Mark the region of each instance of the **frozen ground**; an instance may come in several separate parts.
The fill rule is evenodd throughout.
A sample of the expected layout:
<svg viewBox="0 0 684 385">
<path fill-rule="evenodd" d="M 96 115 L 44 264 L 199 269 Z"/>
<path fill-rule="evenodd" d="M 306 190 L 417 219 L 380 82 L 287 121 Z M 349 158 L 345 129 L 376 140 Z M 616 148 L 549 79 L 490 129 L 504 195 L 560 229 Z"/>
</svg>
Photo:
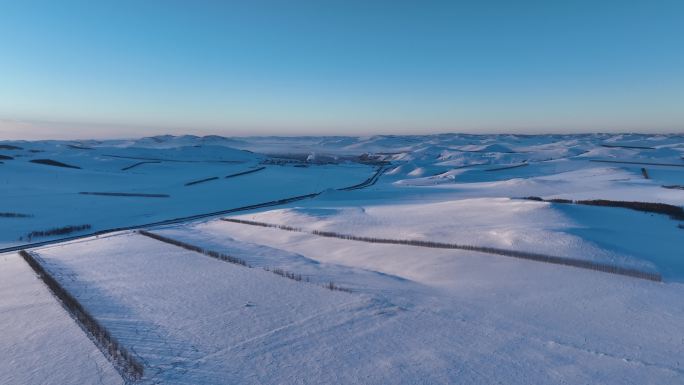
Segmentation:
<svg viewBox="0 0 684 385">
<path fill-rule="evenodd" d="M 657 283 L 569 268 L 463 252 L 425 251 L 405 246 L 369 245 L 343 240 L 326 241 L 271 229 L 255 232 L 246 231 L 235 224 L 215 221 L 189 229 L 176 228 L 159 232 L 241 257 L 256 266 L 277 267 L 306 275 L 310 282 L 296 282 L 259 269 L 230 264 L 135 234 L 126 234 L 50 247 L 37 250 L 48 269 L 125 344 L 147 364 L 144 382 L 161 383 L 496 383 L 677 383 L 684 374 L 681 366 L 684 313 L 682 285 Z M 329 279 L 354 292 L 329 291 L 317 285 Z"/>
<path fill-rule="evenodd" d="M 92 343 L 24 261 L 16 254 L 0 255 L 0 346 L 3 358 L 0 363 L 0 375 L 4 384 L 123 384 L 122 380 L 96 346 Z"/>
<path fill-rule="evenodd" d="M 555 209 L 549 203 L 524 200 L 513 200 L 506 198 L 470 198 L 437 202 L 330 208 L 320 207 L 298 207 L 237 216 L 239 218 L 274 224 L 287 225 L 309 230 L 327 231 L 378 238 L 420 240 L 504 248 L 514 248 L 518 250 L 622 264 L 631 263 L 639 264 L 637 260 L 628 259 L 595 246 L 570 233 L 577 225 L 559 210 Z"/>
<path fill-rule="evenodd" d="M 268 157 L 228 148 L 216 146 L 169 148 L 116 147 L 112 144 L 101 144 L 88 150 L 70 147 L 67 142 L 13 143 L 22 150 L 0 150 L 0 154 L 13 157 L 0 165 L 0 211 L 29 215 L 23 218 L 0 218 L 0 248 L 28 242 L 26 235 L 31 232 L 69 225 L 91 224 L 91 231 L 148 223 L 202 213 L 224 210 L 294 196 L 318 192 L 330 188 L 338 188 L 356 184 L 371 175 L 373 168 L 357 163 L 324 164 L 302 163 L 271 164 Z M 82 168 L 77 169 L 32 163 L 35 159 L 49 159 Z M 161 197 L 95 195 L 82 193 L 99 193 L 153 194 Z M 225 178 L 227 176 L 260 168 L 265 168 L 257 172 Z M 219 178 L 191 185 L 186 184 L 214 177 Z"/>
<path fill-rule="evenodd" d="M 28 242 L 18 238 L 31 231 L 87 223 L 96 231 L 216 211 L 321 191 L 311 199 L 222 216 L 302 228 L 301 233 L 223 221 L 218 216 L 149 227 L 148 231 L 245 260 L 252 268 L 231 264 L 126 230 L 32 249 L 46 269 L 146 367 L 142 383 L 220 384 L 225 383 L 547 383 L 684 384 L 684 237 L 683 222 L 663 215 L 618 208 L 559 204 L 519 199 L 523 197 L 628 200 L 683 205 L 684 136 L 598 135 L 568 136 L 474 136 L 466 135 L 293 138 L 154 137 L 128 141 L 36 142 L 1 142 L 0 154 L 13 157 L 0 163 L 0 212 L 26 214 L 31 217 L 0 216 L 0 244 L 8 247 Z M 122 382 L 111 365 L 16 254 L 1 254 L 0 304 L 4 331 L 0 343 L 12 347 L 12 359 L 0 365 L 0 375 L 11 383 L 94 383 L 91 378 Z M 662 274 L 663 283 L 470 251 L 368 243 L 309 234 L 314 230 L 368 237 L 445 242 L 553 255 L 616 265 Z M 167 197 L 81 195 L 81 191 L 163 194 Z M 32 163 L 36 159 L 51 159 L 82 168 L 75 169 Z M 274 269 L 302 277 L 300 282 L 276 275 Z M 22 343 L 36 327 L 41 338 Z M 53 380 L 43 368 L 59 368 Z M 192 185 L 186 183 L 214 177 L 220 178 Z M 329 284 L 352 292 L 326 290 Z M 19 306 L 39 299 L 40 306 Z M 381 165 L 382 176 L 369 179 Z M 266 168 L 229 178 L 224 176 Z M 360 184 L 360 189 L 338 190 Z"/>
</svg>

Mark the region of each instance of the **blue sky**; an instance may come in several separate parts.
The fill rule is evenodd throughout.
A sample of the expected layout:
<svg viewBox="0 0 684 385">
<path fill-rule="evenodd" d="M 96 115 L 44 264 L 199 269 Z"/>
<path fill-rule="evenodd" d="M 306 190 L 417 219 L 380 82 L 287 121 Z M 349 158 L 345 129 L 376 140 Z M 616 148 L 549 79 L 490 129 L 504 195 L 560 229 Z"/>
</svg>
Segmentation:
<svg viewBox="0 0 684 385">
<path fill-rule="evenodd" d="M 608 131 L 681 132 L 684 128 L 684 1 L 618 1 L 492 1 L 258 1 L 12 1 L 0 0 L 0 137 L 115 137 L 148 135 L 160 133 L 263 134 L 341 134 L 463 132 L 569 132 Z"/>
</svg>

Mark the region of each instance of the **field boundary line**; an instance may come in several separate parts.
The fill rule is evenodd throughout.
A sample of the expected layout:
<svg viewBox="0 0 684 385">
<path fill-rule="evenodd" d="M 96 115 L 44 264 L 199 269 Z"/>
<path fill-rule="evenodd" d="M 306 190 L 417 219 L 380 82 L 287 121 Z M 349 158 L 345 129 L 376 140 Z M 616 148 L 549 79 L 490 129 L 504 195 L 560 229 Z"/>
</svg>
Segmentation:
<svg viewBox="0 0 684 385">
<path fill-rule="evenodd" d="M 231 218 L 221 218 L 222 221 L 240 224 L 272 228 L 288 231 L 304 233 L 324 237 L 372 243 L 402 245 L 443 249 L 455 249 L 480 252 L 534 261 L 573 267 L 626 276 L 659 282 L 663 279 L 659 273 L 649 272 L 591 261 L 573 258 L 547 255 L 522 251 L 490 247 L 417 240 L 406 240 L 366 237 L 315 230 L 310 231 L 295 227 Z"/>
<path fill-rule="evenodd" d="M 70 294 L 42 264 L 36 254 L 21 250 L 19 254 L 33 270 L 39 278 L 67 312 L 109 361 L 127 383 L 141 379 L 144 373 L 144 366 L 110 334 L 108 330 L 98 322 L 96 318 L 92 316 L 74 296 Z"/>
</svg>

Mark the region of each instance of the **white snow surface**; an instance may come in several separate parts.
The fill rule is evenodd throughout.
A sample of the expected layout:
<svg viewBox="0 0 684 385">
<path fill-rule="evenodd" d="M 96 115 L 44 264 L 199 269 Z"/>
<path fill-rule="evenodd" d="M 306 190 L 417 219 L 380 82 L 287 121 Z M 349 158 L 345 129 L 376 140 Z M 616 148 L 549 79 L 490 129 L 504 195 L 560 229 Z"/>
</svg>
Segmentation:
<svg viewBox="0 0 684 385">
<path fill-rule="evenodd" d="M 463 384 L 684 384 L 684 294 L 683 221 L 663 215 L 618 208 L 559 204 L 520 199 L 524 197 L 625 200 L 684 205 L 684 140 L 682 135 L 595 134 L 579 135 L 444 135 L 425 136 L 279 137 L 162 136 L 139 139 L 100 141 L 0 142 L 0 226 L 0 247 L 27 244 L 26 233 L 68 225 L 91 224 L 92 232 L 212 212 L 322 191 L 306 200 L 230 214 L 225 216 L 301 228 L 301 232 L 226 222 L 218 216 L 147 227 L 154 233 L 245 260 L 251 267 L 228 263 L 126 230 L 32 248 L 45 268 L 145 367 L 141 384 L 386 384 L 458 383 Z M 16 252 L 0 254 L 0 377 L 2 384 L 111 384 L 123 382 L 115 370 Z M 664 283 L 477 252 L 372 243 L 317 236 L 311 230 L 380 238 L 425 240 L 532 252 L 606 263 L 663 274 Z M 169 195 L 164 198 L 83 195 L 78 192 L 118 192 Z M 82 168 L 75 169 L 32 163 L 35 159 L 51 159 Z M 277 269 L 303 279 L 299 282 L 272 273 Z M 225 178 L 262 167 L 257 172 Z M 323 288 L 331 283 L 344 291 Z M 203 183 L 186 183 L 216 177 Z"/>
<path fill-rule="evenodd" d="M 677 383 L 684 374 L 681 364 L 684 314 L 684 285 L 664 284 L 572 268 L 461 251 L 429 250 L 407 246 L 367 244 L 266 228 L 257 228 L 215 220 L 190 227 L 176 225 L 159 233 L 246 259 L 255 269 L 234 265 L 134 234 L 127 234 L 38 249 L 45 264 L 106 325 L 148 364 L 148 381 L 164 383 L 451 383 Z M 295 282 L 264 271 L 260 267 L 280 268 L 310 277 L 310 282 Z M 330 292 L 317 285 L 330 279 L 353 293 Z"/>
<path fill-rule="evenodd" d="M 22 258 L 16 254 L 0 255 L 0 346 L 2 357 L 0 364 L 0 382 L 7 385 L 36 384 L 48 385 L 91 384 L 123 384 L 123 380 L 99 350 L 88 338 Z"/>
<path fill-rule="evenodd" d="M 504 198 L 472 198 L 465 199 L 417 204 L 418 203 L 333 208 L 317 207 L 297 207 L 236 216 L 236 218 L 301 228 L 309 231 L 314 230 L 369 237 L 404 240 L 418 240 L 476 246 L 484 246 L 620 264 L 631 263 L 639 265 L 638 261 L 622 258 L 618 255 L 598 247 L 568 232 L 579 225 L 548 203 Z"/>
<path fill-rule="evenodd" d="M 584 270 L 461 251 L 429 250 L 405 246 L 368 244 L 342 240 L 326 240 L 310 235 L 212 220 L 192 227 L 175 226 L 159 233 L 245 258 L 250 264 L 276 267 L 312 277 L 310 282 L 294 282 L 258 268 L 237 266 L 131 233 L 44 248 L 37 251 L 50 271 L 62 280 L 70 291 L 146 363 L 146 383 L 365 383 L 613 383 L 618 384 L 677 383 L 684 374 L 681 364 L 684 314 L 684 285 L 651 282 Z M 354 292 L 332 292 L 317 285 L 322 276 Z"/>
</svg>

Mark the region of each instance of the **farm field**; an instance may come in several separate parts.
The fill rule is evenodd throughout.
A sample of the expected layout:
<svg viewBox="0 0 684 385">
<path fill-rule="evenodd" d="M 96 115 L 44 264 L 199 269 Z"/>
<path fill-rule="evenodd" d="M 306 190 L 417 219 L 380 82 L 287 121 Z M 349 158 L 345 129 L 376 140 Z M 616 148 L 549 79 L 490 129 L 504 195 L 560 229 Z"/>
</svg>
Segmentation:
<svg viewBox="0 0 684 385">
<path fill-rule="evenodd" d="M 677 384 L 684 378 L 684 189 L 671 187 L 684 185 L 684 135 L 451 135 L 347 137 L 221 137 L 163 136 L 131 140 L 86 141 L 0 142 L 0 176 L 0 322 L 3 326 L 0 348 L 15 358 L 0 364 L 0 375 L 8 384 L 123 383 L 141 384 L 386 383 L 536 383 Z M 60 289 L 73 299 L 120 349 L 113 353 L 59 296 Z M 143 369 L 135 377 L 114 357 L 124 351 Z M 41 277 L 18 254 L 24 248 L 44 270 Z M 54 279 L 59 289 L 49 288 L 45 280 Z"/>
</svg>

